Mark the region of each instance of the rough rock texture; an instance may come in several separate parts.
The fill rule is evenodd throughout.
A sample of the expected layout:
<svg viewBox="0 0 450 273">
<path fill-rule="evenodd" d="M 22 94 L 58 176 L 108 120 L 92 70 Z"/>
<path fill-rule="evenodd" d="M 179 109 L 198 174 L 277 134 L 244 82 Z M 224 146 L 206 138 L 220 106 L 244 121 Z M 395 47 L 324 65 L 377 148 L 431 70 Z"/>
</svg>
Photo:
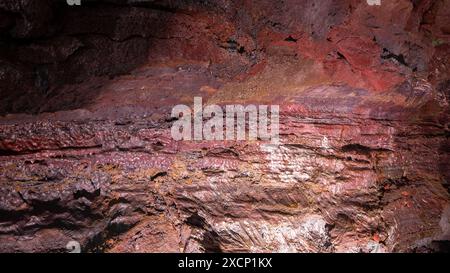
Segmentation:
<svg viewBox="0 0 450 273">
<path fill-rule="evenodd" d="M 66 252 L 66 244 L 73 240 L 80 242 L 83 251 L 132 252 L 417 252 L 448 251 L 450 238 L 449 102 L 450 98 L 450 0 L 382 0 L 382 6 L 371 6 L 360 0 L 250 1 L 245 0 L 195 1 L 132 0 L 83 1 L 80 7 L 69 7 L 62 1 L 0 0 L 0 162 L 0 252 Z M 170 135 L 172 107 L 179 103 L 192 105 L 194 96 L 202 96 L 204 104 L 280 104 L 281 145 L 274 145 L 260 141 L 174 141 Z"/>
</svg>

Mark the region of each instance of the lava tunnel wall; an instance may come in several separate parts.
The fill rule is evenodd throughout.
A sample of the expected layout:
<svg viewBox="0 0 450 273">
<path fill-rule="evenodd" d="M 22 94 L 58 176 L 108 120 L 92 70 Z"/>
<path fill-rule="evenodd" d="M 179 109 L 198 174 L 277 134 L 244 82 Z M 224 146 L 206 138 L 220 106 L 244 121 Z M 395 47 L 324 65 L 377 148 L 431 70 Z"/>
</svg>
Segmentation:
<svg viewBox="0 0 450 273">
<path fill-rule="evenodd" d="M 214 0 L 81 0 L 80 7 L 56 0 L 0 0 L 0 252 L 65 252 L 68 241 L 78 241 L 83 252 L 425 252 L 448 251 L 450 238 L 449 152 L 450 46 L 450 0 L 381 0 L 380 6 L 364 0 L 288 0 L 282 1 Z M 192 105 L 195 97 L 201 97 L 204 104 L 280 105 L 280 144 L 272 146 L 263 141 L 175 141 L 171 135 L 171 109 L 178 104 Z"/>
</svg>

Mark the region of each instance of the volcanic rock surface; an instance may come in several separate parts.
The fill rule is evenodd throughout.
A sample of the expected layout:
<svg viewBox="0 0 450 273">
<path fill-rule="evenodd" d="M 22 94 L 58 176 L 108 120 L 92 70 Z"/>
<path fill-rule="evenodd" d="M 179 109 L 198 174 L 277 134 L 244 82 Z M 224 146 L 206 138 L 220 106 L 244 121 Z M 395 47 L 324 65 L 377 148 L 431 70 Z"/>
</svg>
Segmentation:
<svg viewBox="0 0 450 273">
<path fill-rule="evenodd" d="M 449 102 L 450 96 L 450 0 L 382 0 L 380 6 L 371 6 L 360 0 L 212 1 L 114 0 L 94 1 L 82 0 L 82 6 L 68 6 L 64 1 L 0 0 L 0 236 L 0 252 L 65 252 L 68 241 L 79 241 L 83 252 L 429 252 L 449 250 L 450 234 Z M 171 108 L 178 104 L 192 105 L 194 96 L 203 97 L 203 104 L 261 104 L 280 105 L 280 145 L 260 141 L 174 141 L 171 136 Z"/>
</svg>

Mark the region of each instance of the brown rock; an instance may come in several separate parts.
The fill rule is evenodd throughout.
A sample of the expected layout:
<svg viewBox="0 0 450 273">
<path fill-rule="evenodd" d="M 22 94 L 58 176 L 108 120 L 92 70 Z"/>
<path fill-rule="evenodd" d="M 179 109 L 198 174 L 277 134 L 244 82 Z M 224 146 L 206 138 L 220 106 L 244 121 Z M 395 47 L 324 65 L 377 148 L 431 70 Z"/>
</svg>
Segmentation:
<svg viewBox="0 0 450 273">
<path fill-rule="evenodd" d="M 0 252 L 66 252 L 68 242 L 77 241 L 84 252 L 431 252 L 448 250 L 450 237 L 449 154 L 449 87 L 447 15 L 449 11 L 448 1 L 383 1 L 382 6 L 368 6 L 365 1 L 227 1 L 151 1 L 142 5 L 113 0 L 72 7 L 49 0 L 38 6 L 32 0 L 0 3 L 0 59 L 1 118 L 0 126 Z M 280 104 L 281 144 L 271 145 L 263 141 L 174 141 L 171 136 L 171 108 L 178 104 L 192 105 L 194 96 L 202 96 L 204 104 Z"/>
</svg>

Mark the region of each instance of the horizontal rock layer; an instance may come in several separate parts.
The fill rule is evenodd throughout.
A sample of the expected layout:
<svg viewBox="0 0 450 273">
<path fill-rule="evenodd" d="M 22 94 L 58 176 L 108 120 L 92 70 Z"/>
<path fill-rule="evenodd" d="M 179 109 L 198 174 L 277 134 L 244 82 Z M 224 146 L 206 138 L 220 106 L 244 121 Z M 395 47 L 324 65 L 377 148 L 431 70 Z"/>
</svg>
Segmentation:
<svg viewBox="0 0 450 273">
<path fill-rule="evenodd" d="M 38 6 L 31 0 L 0 2 L 0 79 L 1 83 L 0 156 L 0 252 L 64 252 L 69 241 L 80 241 L 82 251 L 98 252 L 414 252 L 448 251 L 450 237 L 449 158 L 449 117 L 450 77 L 448 62 L 450 54 L 448 22 L 450 1 L 382 1 L 382 6 L 370 6 L 364 1 L 185 1 L 84 1 L 81 7 L 70 7 L 58 1 L 49 0 Z M 192 105 L 194 96 L 202 96 L 204 104 L 261 104 L 280 105 L 280 145 L 261 141 L 174 141 L 171 136 L 171 108 L 178 104 Z"/>
</svg>

